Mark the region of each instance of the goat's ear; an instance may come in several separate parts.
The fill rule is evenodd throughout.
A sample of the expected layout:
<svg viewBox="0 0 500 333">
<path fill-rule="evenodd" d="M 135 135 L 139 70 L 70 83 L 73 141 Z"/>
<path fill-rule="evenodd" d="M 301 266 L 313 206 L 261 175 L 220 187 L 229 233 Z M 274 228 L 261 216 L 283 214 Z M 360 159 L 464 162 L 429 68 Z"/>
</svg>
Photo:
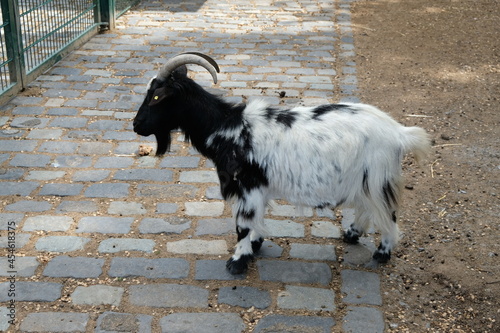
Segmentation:
<svg viewBox="0 0 500 333">
<path fill-rule="evenodd" d="M 159 103 L 164 99 L 169 96 L 170 93 L 169 92 L 167 87 L 160 87 L 154 91 L 151 101 L 149 102 L 149 106 L 153 106 Z"/>
<path fill-rule="evenodd" d="M 173 71 L 171 75 L 174 80 L 177 79 L 179 79 L 187 77 L 188 69 L 187 71 L 187 66 L 183 65 Z"/>
</svg>

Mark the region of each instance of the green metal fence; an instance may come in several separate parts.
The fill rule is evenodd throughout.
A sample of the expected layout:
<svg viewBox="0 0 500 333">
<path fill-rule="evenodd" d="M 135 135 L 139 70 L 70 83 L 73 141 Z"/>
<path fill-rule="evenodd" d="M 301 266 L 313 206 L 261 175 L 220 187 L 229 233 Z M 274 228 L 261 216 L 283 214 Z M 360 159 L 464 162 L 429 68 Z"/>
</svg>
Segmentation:
<svg viewBox="0 0 500 333">
<path fill-rule="evenodd" d="M 0 0 L 0 104 L 13 97 L 16 93 L 25 88 L 27 84 L 69 52 L 82 44 L 100 30 L 114 28 L 115 19 L 140 0 Z"/>
</svg>

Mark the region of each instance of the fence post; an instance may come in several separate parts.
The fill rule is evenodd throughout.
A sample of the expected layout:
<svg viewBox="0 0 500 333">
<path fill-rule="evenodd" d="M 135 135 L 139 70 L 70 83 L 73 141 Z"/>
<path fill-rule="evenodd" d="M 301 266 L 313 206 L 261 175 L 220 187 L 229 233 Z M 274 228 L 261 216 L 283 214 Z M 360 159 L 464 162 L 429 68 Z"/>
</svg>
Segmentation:
<svg viewBox="0 0 500 333">
<path fill-rule="evenodd" d="M 116 20 L 115 5 L 115 0 L 100 0 L 99 3 L 100 20 L 101 24 L 101 30 L 111 30 L 115 29 L 116 25 L 115 20 Z"/>
<path fill-rule="evenodd" d="M 10 82 L 13 83 L 19 84 L 21 88 L 24 87 L 25 77 L 25 65 L 22 51 L 23 47 L 22 43 L 20 26 L 18 1 L 1 0 L 2 16 L 3 22 L 6 23 L 4 27 L 5 44 L 8 62 L 8 69 Z"/>
</svg>

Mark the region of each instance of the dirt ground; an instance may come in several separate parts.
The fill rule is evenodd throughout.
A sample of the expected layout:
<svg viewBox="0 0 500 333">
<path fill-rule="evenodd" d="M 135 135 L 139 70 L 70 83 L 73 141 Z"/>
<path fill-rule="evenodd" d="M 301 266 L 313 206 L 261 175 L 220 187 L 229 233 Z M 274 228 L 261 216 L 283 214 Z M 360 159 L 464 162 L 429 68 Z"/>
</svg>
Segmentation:
<svg viewBox="0 0 500 333">
<path fill-rule="evenodd" d="M 417 125 L 427 129 L 434 141 L 434 147 L 427 163 L 419 169 L 409 161 L 405 164 L 405 197 L 401 221 L 404 237 L 390 264 L 382 268 L 386 318 L 391 332 L 500 332 L 500 192 L 500 35 L 500 0 L 361 0 L 353 3 L 353 16 L 360 97 L 363 102 L 373 104 L 390 113 L 405 125 Z"/>
</svg>

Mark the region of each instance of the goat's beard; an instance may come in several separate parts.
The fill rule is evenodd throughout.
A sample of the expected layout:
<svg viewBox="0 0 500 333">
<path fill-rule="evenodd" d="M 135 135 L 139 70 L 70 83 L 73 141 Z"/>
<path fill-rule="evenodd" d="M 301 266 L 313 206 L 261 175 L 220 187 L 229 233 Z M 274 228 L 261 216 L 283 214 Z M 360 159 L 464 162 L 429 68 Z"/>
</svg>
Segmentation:
<svg viewBox="0 0 500 333">
<path fill-rule="evenodd" d="M 156 133 L 154 134 L 157 142 L 156 156 L 160 156 L 164 155 L 167 151 L 169 151 L 171 143 L 171 138 L 170 131 L 166 131 L 168 132 Z"/>
</svg>

